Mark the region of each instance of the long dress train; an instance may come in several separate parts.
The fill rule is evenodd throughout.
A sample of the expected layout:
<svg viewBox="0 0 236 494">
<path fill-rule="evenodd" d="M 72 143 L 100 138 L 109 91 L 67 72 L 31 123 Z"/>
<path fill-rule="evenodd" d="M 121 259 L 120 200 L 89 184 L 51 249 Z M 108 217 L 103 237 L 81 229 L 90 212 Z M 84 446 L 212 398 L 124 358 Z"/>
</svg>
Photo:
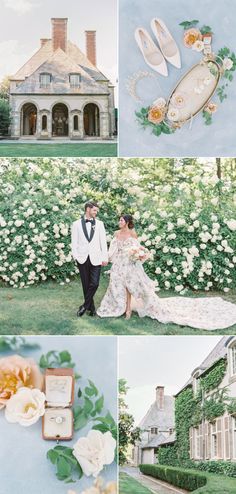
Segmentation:
<svg viewBox="0 0 236 494">
<path fill-rule="evenodd" d="M 97 311 L 98 316 L 102 317 L 121 317 L 126 311 L 127 290 L 132 294 L 132 308 L 137 312 L 140 317 L 149 317 L 165 324 L 170 323 L 174 323 L 183 326 L 189 326 L 193 328 L 209 330 L 224 329 L 236 324 L 236 305 L 225 300 L 220 297 L 204 297 L 194 298 L 180 296 L 165 298 L 159 298 L 155 292 L 155 283 L 147 275 L 144 270 L 141 261 L 133 262 L 130 258 L 128 251 L 132 248 L 140 246 L 139 241 L 131 237 L 123 241 L 114 238 L 111 243 L 109 251 L 109 257 L 112 263 L 109 286 L 100 306 Z"/>
</svg>

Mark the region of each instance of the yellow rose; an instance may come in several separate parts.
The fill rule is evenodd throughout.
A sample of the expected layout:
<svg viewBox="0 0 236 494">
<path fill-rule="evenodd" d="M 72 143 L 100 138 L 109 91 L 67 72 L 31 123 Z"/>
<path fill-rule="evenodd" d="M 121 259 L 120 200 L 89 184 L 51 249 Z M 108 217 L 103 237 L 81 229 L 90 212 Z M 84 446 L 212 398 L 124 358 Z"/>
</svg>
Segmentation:
<svg viewBox="0 0 236 494">
<path fill-rule="evenodd" d="M 165 109 L 164 107 L 154 106 L 152 107 L 151 107 L 148 113 L 148 120 L 153 123 L 156 124 L 157 124 L 163 121 L 165 116 Z"/>
<path fill-rule="evenodd" d="M 202 39 L 202 37 L 201 33 L 198 29 L 192 28 L 190 28 L 184 32 L 184 43 L 186 47 L 191 48 L 194 44 L 197 41 Z"/>
<path fill-rule="evenodd" d="M 24 387 L 36 388 L 41 390 L 43 386 L 43 377 L 36 363 L 31 359 L 26 359 L 18 355 L 11 356 L 0 359 L 0 409 L 4 407 L 11 396 L 15 394 L 19 388 Z"/>
</svg>

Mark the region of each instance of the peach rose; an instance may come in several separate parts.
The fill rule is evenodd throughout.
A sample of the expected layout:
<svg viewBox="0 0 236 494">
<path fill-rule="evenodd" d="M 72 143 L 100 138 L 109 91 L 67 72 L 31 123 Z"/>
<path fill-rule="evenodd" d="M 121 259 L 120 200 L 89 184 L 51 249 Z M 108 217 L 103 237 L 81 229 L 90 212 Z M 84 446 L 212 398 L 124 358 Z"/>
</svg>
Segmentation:
<svg viewBox="0 0 236 494">
<path fill-rule="evenodd" d="M 152 106 L 154 107 L 151 107 L 148 113 L 148 120 L 153 123 L 156 124 L 160 123 L 164 120 L 165 114 L 165 107 L 156 106 Z"/>
<path fill-rule="evenodd" d="M 184 45 L 189 48 L 191 48 L 196 42 L 197 41 L 202 39 L 202 37 L 201 33 L 198 29 L 192 28 L 190 28 L 184 32 Z"/>
<path fill-rule="evenodd" d="M 218 107 L 217 104 L 213 103 L 214 102 L 209 102 L 204 109 L 206 111 L 211 114 L 216 112 Z"/>
<path fill-rule="evenodd" d="M 18 355 L 11 356 L 0 359 L 0 409 L 4 407 L 11 396 L 15 394 L 19 388 L 24 387 L 36 388 L 41 390 L 43 386 L 43 377 L 39 369 L 34 360 L 30 359 L 26 359 Z"/>
</svg>

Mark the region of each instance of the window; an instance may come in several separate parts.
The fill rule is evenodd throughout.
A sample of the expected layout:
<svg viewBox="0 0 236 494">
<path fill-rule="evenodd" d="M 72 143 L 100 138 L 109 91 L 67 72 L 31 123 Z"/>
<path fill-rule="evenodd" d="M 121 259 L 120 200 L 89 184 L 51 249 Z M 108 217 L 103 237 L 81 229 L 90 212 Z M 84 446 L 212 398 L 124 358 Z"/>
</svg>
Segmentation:
<svg viewBox="0 0 236 494">
<path fill-rule="evenodd" d="M 70 74 L 69 77 L 70 86 L 73 88 L 78 88 L 80 84 L 80 80 L 81 80 L 80 74 Z"/>
<path fill-rule="evenodd" d="M 51 80 L 52 79 L 51 74 L 45 73 L 41 73 L 40 76 L 40 87 L 42 88 L 46 88 L 50 86 Z"/>
<path fill-rule="evenodd" d="M 74 130 L 77 131 L 78 131 L 78 115 L 75 115 L 74 118 Z"/>
<path fill-rule="evenodd" d="M 216 459 L 218 456 L 217 441 L 216 424 L 214 423 L 215 424 L 211 424 L 211 457 L 212 459 Z"/>
<path fill-rule="evenodd" d="M 233 458 L 236 459 L 236 418 L 234 417 L 232 417 L 233 427 L 232 425 L 233 431 Z"/>
<path fill-rule="evenodd" d="M 236 373 L 236 343 L 231 349 L 231 367 L 232 375 L 235 375 Z"/>
<path fill-rule="evenodd" d="M 44 115 L 42 117 L 42 130 L 45 131 L 47 130 L 47 117 L 48 116 Z"/>
<path fill-rule="evenodd" d="M 156 435 L 158 434 L 158 428 L 154 427 L 155 428 L 151 428 L 151 434 Z"/>
</svg>

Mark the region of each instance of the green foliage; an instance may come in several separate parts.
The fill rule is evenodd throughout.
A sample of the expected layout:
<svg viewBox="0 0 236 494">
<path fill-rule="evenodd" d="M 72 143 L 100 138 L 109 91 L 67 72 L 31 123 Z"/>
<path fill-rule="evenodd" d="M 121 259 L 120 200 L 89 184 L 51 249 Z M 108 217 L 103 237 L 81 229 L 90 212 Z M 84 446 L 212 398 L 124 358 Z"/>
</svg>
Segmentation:
<svg viewBox="0 0 236 494">
<path fill-rule="evenodd" d="M 160 465 L 150 465 L 142 464 L 139 468 L 142 473 L 153 477 L 169 483 L 175 486 L 180 488 L 185 489 L 191 492 L 207 484 L 207 478 L 201 473 L 195 472 L 196 471 L 187 470 L 177 467 L 172 467 Z"/>
<path fill-rule="evenodd" d="M 18 336 L 13 337 L 9 336 L 1 336 L 0 339 L 0 353 L 4 353 L 13 352 L 19 354 L 23 353 L 24 351 L 31 350 L 35 350 L 40 349 L 40 345 L 35 343 L 29 343 L 24 337 Z"/>
<path fill-rule="evenodd" d="M 141 108 L 141 110 L 137 112 L 137 110 L 135 113 L 138 120 L 141 125 L 144 129 L 147 127 L 151 127 L 152 129 L 152 133 L 157 137 L 161 135 L 162 133 L 167 134 L 171 134 L 175 132 L 175 129 L 173 129 L 164 121 L 158 124 L 154 124 L 154 123 L 149 121 L 148 117 L 148 113 L 150 109 L 150 107 L 146 107 L 148 108 Z"/>
<path fill-rule="evenodd" d="M 234 398 L 230 400 L 227 406 L 228 413 L 231 414 L 235 414 L 236 412 L 236 398 Z"/>
<path fill-rule="evenodd" d="M 207 112 L 209 111 L 203 110 L 202 113 L 204 120 L 205 124 L 207 125 L 211 125 L 212 123 L 212 113 Z"/>
<path fill-rule="evenodd" d="M 211 461 L 207 460 L 209 461 L 200 461 L 196 463 L 195 462 L 195 467 L 200 470 L 203 471 L 212 473 L 225 475 L 229 477 L 236 477 L 236 464 L 235 462 L 227 461 Z"/>
<path fill-rule="evenodd" d="M 204 401 L 203 408 L 203 415 L 206 420 L 210 422 L 213 422 L 216 418 L 221 416 L 224 414 L 225 408 L 225 404 L 221 401 L 214 398 L 209 398 Z"/>
<path fill-rule="evenodd" d="M 203 35 L 209 33 L 213 34 L 212 28 L 210 26 L 206 25 L 204 25 L 204 26 L 200 28 L 201 35 L 202 33 Z"/>
<path fill-rule="evenodd" d="M 227 93 L 226 95 L 225 89 L 226 85 L 221 85 L 223 86 L 218 87 L 216 91 L 217 94 L 220 100 L 220 102 L 223 102 L 225 98 L 226 100 L 227 96 Z"/>
<path fill-rule="evenodd" d="M 128 389 L 127 383 L 125 379 L 120 379 L 119 382 L 119 465 L 125 464 L 127 459 L 126 455 L 127 453 L 127 448 L 129 443 L 134 444 L 135 441 L 140 439 L 140 430 L 134 427 L 134 419 L 132 415 L 128 413 L 128 408 L 126 402 L 125 404 L 125 399 Z"/>
<path fill-rule="evenodd" d="M 184 21 L 179 24 L 180 26 L 184 28 L 184 30 L 186 30 L 194 27 L 195 28 L 199 22 L 198 20 L 193 20 L 191 21 Z"/>
<path fill-rule="evenodd" d="M 65 446 L 59 445 L 51 449 L 47 453 L 47 457 L 50 462 L 56 467 L 56 475 L 58 479 L 67 483 L 74 481 L 74 475 L 80 479 L 82 477 L 83 473 L 79 463 L 76 459 L 73 454 L 73 449 Z"/>
<path fill-rule="evenodd" d="M 72 360 L 71 354 L 67 351 L 62 351 L 60 352 L 53 350 L 47 353 L 42 355 L 39 362 L 39 365 L 41 369 L 52 368 L 56 368 L 60 367 L 65 368 L 74 368 L 75 364 Z"/>
<path fill-rule="evenodd" d="M 189 430 L 192 424 L 192 418 L 195 412 L 196 404 L 194 397 L 192 388 L 186 388 L 176 397 L 175 402 L 175 415 L 176 437 L 176 443 L 177 457 L 180 462 L 184 460 L 188 460 L 189 458 L 190 443 L 189 440 Z"/>
<path fill-rule="evenodd" d="M 225 375 L 227 368 L 227 359 L 223 358 L 222 358 L 201 377 L 199 381 L 200 381 L 200 387 L 207 393 L 212 390 L 216 389 L 221 383 Z"/>
<path fill-rule="evenodd" d="M 177 453 L 176 444 L 168 446 L 164 446 L 158 449 L 158 463 L 161 465 L 177 466 L 178 464 Z"/>
<path fill-rule="evenodd" d="M 9 100 L 10 88 L 10 76 L 5 76 L 0 83 L 0 99 Z"/>
<path fill-rule="evenodd" d="M 104 395 L 98 396 L 99 393 L 97 388 L 93 382 L 90 380 L 88 380 L 89 386 L 85 387 L 83 392 L 80 387 L 78 391 L 79 404 L 75 406 L 73 411 L 74 415 L 74 429 L 79 430 L 83 428 L 89 422 L 97 417 L 102 411 L 104 407 Z"/>
<path fill-rule="evenodd" d="M 8 133 L 8 129 L 10 125 L 11 121 L 10 111 L 10 107 L 8 101 L 5 99 L 1 99 L 0 97 L 0 135 L 7 135 Z"/>
</svg>

